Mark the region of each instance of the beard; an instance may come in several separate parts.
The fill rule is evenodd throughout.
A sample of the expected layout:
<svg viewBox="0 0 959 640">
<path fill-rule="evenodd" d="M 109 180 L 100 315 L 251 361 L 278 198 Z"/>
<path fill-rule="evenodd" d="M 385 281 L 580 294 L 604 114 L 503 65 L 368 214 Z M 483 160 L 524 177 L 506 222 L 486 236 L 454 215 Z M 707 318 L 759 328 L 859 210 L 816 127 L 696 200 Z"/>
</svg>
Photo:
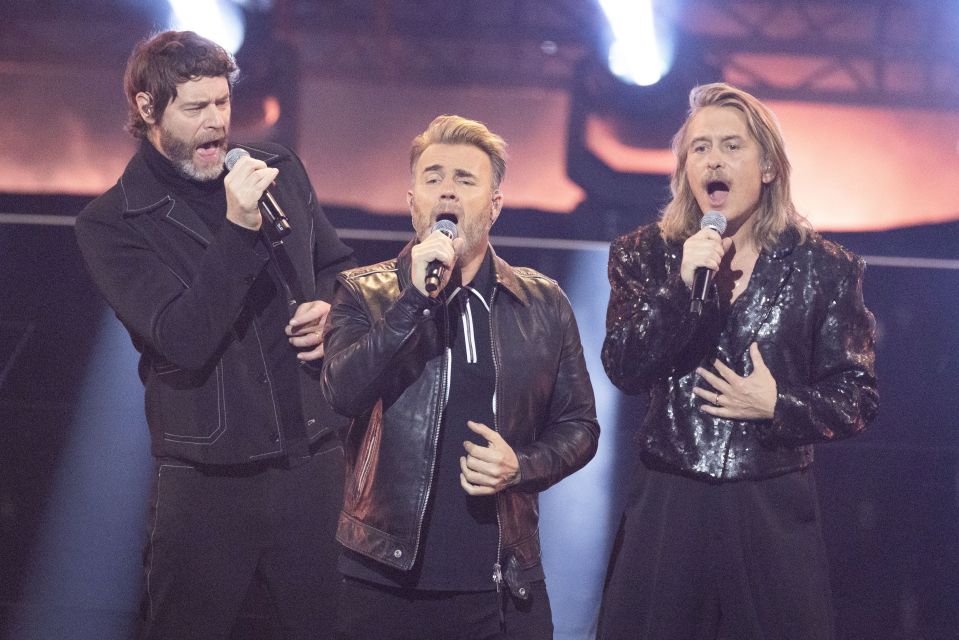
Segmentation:
<svg viewBox="0 0 959 640">
<path fill-rule="evenodd" d="M 185 176 L 197 181 L 204 182 L 216 180 L 223 173 L 227 140 L 225 133 L 220 139 L 219 145 L 219 157 L 217 162 L 205 167 L 197 166 L 193 159 L 196 148 L 212 140 L 202 141 L 198 143 L 187 141 L 177 137 L 170 131 L 161 125 L 159 141 L 164 153 L 170 160 L 176 169 Z"/>
<path fill-rule="evenodd" d="M 464 216 L 462 210 L 458 208 L 452 210 L 441 204 L 437 206 L 429 213 L 424 213 L 414 205 L 414 228 L 420 241 L 424 240 L 431 232 L 433 224 L 437 217 L 446 213 L 454 215 L 457 220 L 458 237 L 464 240 L 457 262 L 461 262 L 473 255 L 474 251 L 480 250 L 484 251 L 488 242 L 488 230 L 485 223 L 492 215 L 492 207 L 488 206 L 483 211 L 471 216 Z"/>
</svg>

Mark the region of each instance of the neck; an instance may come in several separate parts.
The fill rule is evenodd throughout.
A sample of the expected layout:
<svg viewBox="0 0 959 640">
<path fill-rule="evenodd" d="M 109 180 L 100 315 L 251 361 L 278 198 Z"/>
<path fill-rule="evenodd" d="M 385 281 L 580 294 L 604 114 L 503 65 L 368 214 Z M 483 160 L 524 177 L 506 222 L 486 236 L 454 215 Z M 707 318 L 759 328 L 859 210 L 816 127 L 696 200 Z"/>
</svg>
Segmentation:
<svg viewBox="0 0 959 640">
<path fill-rule="evenodd" d="M 478 247 L 476 251 L 471 255 L 463 258 L 459 263 L 461 281 L 463 285 L 471 284 L 484 260 L 488 245 L 484 243 Z"/>
<path fill-rule="evenodd" d="M 730 224 L 725 235 L 733 240 L 733 244 L 741 251 L 753 248 L 755 244 L 753 236 L 753 216 L 751 215 L 738 224 Z"/>
</svg>

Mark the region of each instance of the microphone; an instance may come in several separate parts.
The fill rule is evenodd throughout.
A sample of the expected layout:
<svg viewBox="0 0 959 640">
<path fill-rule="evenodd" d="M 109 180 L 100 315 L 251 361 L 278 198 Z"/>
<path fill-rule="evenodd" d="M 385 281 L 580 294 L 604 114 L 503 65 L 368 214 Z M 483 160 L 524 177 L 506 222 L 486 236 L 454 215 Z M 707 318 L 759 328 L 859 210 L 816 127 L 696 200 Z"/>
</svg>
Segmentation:
<svg viewBox="0 0 959 640">
<path fill-rule="evenodd" d="M 458 235 L 458 230 L 456 225 L 457 217 L 453 214 L 445 213 L 439 215 L 431 230 L 431 233 L 436 231 L 440 232 L 451 240 L 455 240 Z M 432 294 L 438 289 L 442 278 L 445 267 L 441 261 L 437 260 L 433 260 L 428 264 L 425 280 L 425 288 L 428 293 Z"/>
<path fill-rule="evenodd" d="M 263 217 L 279 237 L 284 237 L 290 233 L 292 228 L 284 212 L 270 191 L 268 186 L 261 196 L 258 202 L 258 207 Z M 232 170 L 233 166 L 241 159 L 250 155 L 247 151 L 241 148 L 233 148 L 228 151 L 225 158 L 225 165 L 228 170 Z"/>
<path fill-rule="evenodd" d="M 703 304 L 707 296 L 713 271 L 705 267 L 696 267 L 694 274 L 694 279 L 690 311 L 698 316 L 702 314 Z M 700 229 L 710 228 L 716 231 L 721 235 L 725 232 L 727 225 L 727 220 L 722 214 L 716 211 L 708 211 L 702 218 L 700 224 Z"/>
</svg>

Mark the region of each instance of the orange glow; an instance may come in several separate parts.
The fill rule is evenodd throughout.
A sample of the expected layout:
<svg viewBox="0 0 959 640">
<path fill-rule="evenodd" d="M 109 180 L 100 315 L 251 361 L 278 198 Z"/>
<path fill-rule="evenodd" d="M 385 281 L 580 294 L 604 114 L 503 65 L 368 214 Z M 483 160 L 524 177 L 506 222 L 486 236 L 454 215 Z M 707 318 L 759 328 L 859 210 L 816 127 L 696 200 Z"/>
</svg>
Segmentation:
<svg viewBox="0 0 959 640">
<path fill-rule="evenodd" d="M 811 103 L 769 102 L 780 121 L 793 169 L 793 196 L 798 208 L 818 230 L 858 230 L 881 229 L 959 219 L 959 191 L 956 187 L 959 162 L 959 113 L 839 106 Z M 675 159 L 668 150 L 630 147 L 616 138 L 613 126 L 595 115 L 587 122 L 587 144 L 594 153 L 613 169 L 624 172 L 666 174 L 672 171 Z"/>
<path fill-rule="evenodd" d="M 271 127 L 277 123 L 281 115 L 281 106 L 278 100 L 275 96 L 269 95 L 264 98 L 262 106 L 263 108 L 263 119 L 262 126 L 266 128 Z"/>
</svg>

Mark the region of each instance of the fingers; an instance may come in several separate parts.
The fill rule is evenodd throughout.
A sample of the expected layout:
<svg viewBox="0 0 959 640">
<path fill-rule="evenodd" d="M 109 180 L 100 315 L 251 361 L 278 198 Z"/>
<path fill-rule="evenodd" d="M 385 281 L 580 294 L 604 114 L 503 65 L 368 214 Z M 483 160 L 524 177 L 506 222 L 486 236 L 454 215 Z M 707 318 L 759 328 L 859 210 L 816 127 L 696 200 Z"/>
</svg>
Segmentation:
<svg viewBox="0 0 959 640">
<path fill-rule="evenodd" d="M 445 266 L 439 288 L 432 293 L 434 297 L 446 286 L 456 261 L 456 246 L 462 247 L 462 242 L 457 244 L 439 231 L 435 231 L 413 247 L 411 254 L 412 261 L 411 268 L 411 278 L 414 285 L 423 295 L 430 295 L 426 290 L 426 277 L 429 264 L 434 261 L 438 261 Z"/>
<path fill-rule="evenodd" d="M 757 342 L 752 342 L 749 349 L 754 370 L 760 368 L 769 370 L 765 363 Z"/>
<path fill-rule="evenodd" d="M 322 331 L 331 308 L 330 304 L 321 300 L 316 300 L 300 304 L 285 329 L 287 336 L 305 335 L 315 331 Z"/>
<path fill-rule="evenodd" d="M 470 430 L 484 438 L 491 443 L 501 441 L 502 437 L 494 430 L 484 424 L 468 420 L 467 425 Z"/>
<path fill-rule="evenodd" d="M 329 303 L 319 300 L 300 304 L 285 329 L 291 345 L 299 349 L 305 349 L 297 354 L 297 358 L 302 361 L 313 361 L 322 358 L 324 354 L 323 339 L 323 328 L 331 307 Z"/>
<path fill-rule="evenodd" d="M 681 266 L 681 276 L 688 286 L 692 286 L 694 273 L 697 268 L 704 267 L 714 271 L 718 271 L 726 251 L 730 246 L 714 229 L 706 228 L 689 237 L 683 244 L 683 252 Z"/>
<path fill-rule="evenodd" d="M 518 472 L 518 462 L 514 452 L 497 432 L 484 424 L 468 420 L 467 427 L 488 441 L 488 447 L 469 441 L 464 441 L 463 445 L 468 455 L 460 457 L 460 484 L 471 495 L 488 495 L 503 490 L 515 479 Z"/>
<path fill-rule="evenodd" d="M 266 188 L 275 180 L 278 174 L 278 170 L 267 166 L 263 161 L 247 157 L 240 159 L 223 179 L 227 198 L 227 212 L 226 217 L 233 223 L 252 229 L 259 229 L 261 222 L 261 218 L 257 204 Z"/>
<path fill-rule="evenodd" d="M 715 374 L 700 366 L 696 371 L 706 382 L 720 393 L 726 393 L 729 391 L 730 387 L 726 379 Z"/>
</svg>

